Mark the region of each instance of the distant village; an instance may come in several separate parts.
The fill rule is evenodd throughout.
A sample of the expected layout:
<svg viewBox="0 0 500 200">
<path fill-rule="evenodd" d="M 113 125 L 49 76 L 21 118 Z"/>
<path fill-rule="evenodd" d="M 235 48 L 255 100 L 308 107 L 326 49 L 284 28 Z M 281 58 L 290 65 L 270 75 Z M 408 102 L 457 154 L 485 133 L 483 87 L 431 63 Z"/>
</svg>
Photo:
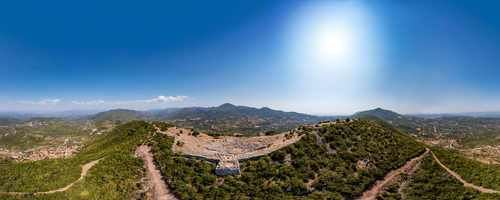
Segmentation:
<svg viewBox="0 0 500 200">
<path fill-rule="evenodd" d="M 46 147 L 38 148 L 23 152 L 14 152 L 10 151 L 7 149 L 1 149 L 0 147 L 0 152 L 4 154 L 8 154 L 12 155 L 11 157 L 15 159 L 16 162 L 22 162 L 35 161 L 42 160 L 48 158 L 48 159 L 61 158 L 69 158 L 73 156 L 75 152 L 77 152 L 82 149 L 84 145 L 72 145 L 74 146 L 54 147 Z"/>
</svg>

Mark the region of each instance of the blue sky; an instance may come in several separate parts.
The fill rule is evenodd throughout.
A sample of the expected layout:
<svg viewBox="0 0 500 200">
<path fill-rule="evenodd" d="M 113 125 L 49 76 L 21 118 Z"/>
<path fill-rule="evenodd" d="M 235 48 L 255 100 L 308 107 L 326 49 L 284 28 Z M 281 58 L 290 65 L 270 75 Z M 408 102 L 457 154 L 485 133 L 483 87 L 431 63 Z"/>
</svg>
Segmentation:
<svg viewBox="0 0 500 200">
<path fill-rule="evenodd" d="M 8 1 L 0 3 L 0 111 L 25 110 L 73 110 L 125 108 L 142 110 L 175 107 L 198 106 L 217 106 L 225 102 L 255 107 L 262 107 L 320 115 L 351 114 L 357 111 L 381 107 L 403 113 L 433 113 L 500 110 L 500 13 L 500 4 L 493 1 L 481 1 L 480 5 L 472 1 L 263 1 L 159 1 L 146 3 L 138 1 L 105 2 L 99 1 Z"/>
</svg>

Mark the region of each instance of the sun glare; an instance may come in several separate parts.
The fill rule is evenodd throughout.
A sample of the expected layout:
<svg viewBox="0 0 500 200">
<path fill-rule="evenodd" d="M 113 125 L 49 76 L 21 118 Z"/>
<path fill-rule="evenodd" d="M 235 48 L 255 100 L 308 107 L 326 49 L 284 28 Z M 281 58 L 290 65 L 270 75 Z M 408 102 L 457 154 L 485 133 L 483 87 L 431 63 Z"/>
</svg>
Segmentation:
<svg viewBox="0 0 500 200">
<path fill-rule="evenodd" d="M 377 35 L 374 30 L 375 23 L 368 9 L 362 3 L 355 1 L 348 1 L 344 2 L 329 2 L 313 3 L 305 5 L 298 13 L 291 27 L 290 41 L 290 45 L 288 49 L 292 64 L 301 71 L 318 70 L 325 72 L 332 72 L 332 70 L 347 69 L 353 74 L 369 73 L 369 69 L 375 67 L 378 62 L 379 53 L 381 49 L 377 47 Z"/>
<path fill-rule="evenodd" d="M 337 61 L 348 58 L 351 51 L 352 43 L 349 37 L 346 33 L 339 31 L 334 32 L 330 31 L 324 31 L 319 33 L 317 37 L 314 45 L 318 55 L 321 59 L 333 61 Z"/>
</svg>

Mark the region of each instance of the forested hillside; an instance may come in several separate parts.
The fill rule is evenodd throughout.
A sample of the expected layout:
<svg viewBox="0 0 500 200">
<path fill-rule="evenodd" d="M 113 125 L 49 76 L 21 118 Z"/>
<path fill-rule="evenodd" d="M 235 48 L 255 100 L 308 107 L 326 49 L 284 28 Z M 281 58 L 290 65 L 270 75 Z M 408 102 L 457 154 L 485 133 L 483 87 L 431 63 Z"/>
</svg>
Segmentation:
<svg viewBox="0 0 500 200">
<path fill-rule="evenodd" d="M 419 134 L 418 129 L 418 125 L 411 122 L 411 117 L 404 116 L 392 111 L 379 108 L 376 109 L 359 112 L 350 117 L 355 118 L 363 118 L 363 119 L 375 121 L 376 120 L 383 120 L 388 122 L 402 131 L 408 134 L 420 135 Z"/>
<path fill-rule="evenodd" d="M 118 126 L 110 133 L 102 135 L 85 146 L 84 149 L 72 158 L 60 159 L 50 159 L 41 161 L 25 163 L 8 163 L 0 164 L 0 192 L 28 192 L 28 193 L 58 189 L 67 185 L 72 182 L 76 181 L 81 171 L 80 166 L 93 160 L 102 159 L 90 169 L 85 179 L 79 182 L 69 189 L 65 191 L 52 194 L 38 195 L 23 194 L 19 195 L 0 193 L 0 199 L 113 199 L 129 199 L 142 197 L 137 192 L 142 186 L 139 181 L 144 174 L 142 158 L 136 158 L 132 156 L 137 146 L 147 139 L 147 135 L 156 130 L 150 123 L 143 121 L 134 121 L 129 123 Z"/>
<path fill-rule="evenodd" d="M 397 134 L 375 123 L 364 120 L 356 120 L 342 124 L 335 124 L 321 127 L 319 135 L 310 134 L 307 127 L 303 129 L 305 136 L 298 142 L 259 159 L 255 161 L 249 161 L 241 163 L 242 174 L 223 177 L 218 177 L 213 174 L 215 163 L 210 164 L 205 161 L 192 158 L 187 159 L 179 153 L 175 154 L 171 149 L 173 139 L 162 135 L 155 135 L 153 151 L 166 180 L 178 196 L 185 199 L 243 199 L 248 198 L 271 199 L 281 199 L 305 197 L 314 198 L 342 199 L 342 197 L 352 197 L 358 195 L 371 184 L 390 170 L 400 167 L 409 159 L 418 155 L 426 150 L 423 145 L 408 137 Z"/>
<path fill-rule="evenodd" d="M 442 163 L 452 170 L 459 174 L 462 179 L 469 183 L 486 188 L 489 188 L 495 190 L 500 191 L 500 165 L 496 164 L 485 164 L 478 161 L 466 158 L 461 156 L 459 152 L 451 150 L 446 150 L 439 148 L 433 148 L 433 151 Z"/>
<path fill-rule="evenodd" d="M 500 194 L 492 194 L 482 193 L 470 187 L 464 187 L 463 184 L 450 174 L 433 159 L 432 155 L 427 155 L 422 161 L 419 169 L 417 169 L 411 178 L 408 187 L 403 190 L 407 195 L 407 199 L 414 200 L 432 200 L 436 199 L 445 200 L 468 199 L 500 199 Z M 396 190 L 387 189 L 389 190 L 379 199 L 390 199 L 391 193 L 397 193 Z M 437 148 L 432 151 L 436 152 Z M 441 156 L 440 159 L 442 161 Z"/>
</svg>

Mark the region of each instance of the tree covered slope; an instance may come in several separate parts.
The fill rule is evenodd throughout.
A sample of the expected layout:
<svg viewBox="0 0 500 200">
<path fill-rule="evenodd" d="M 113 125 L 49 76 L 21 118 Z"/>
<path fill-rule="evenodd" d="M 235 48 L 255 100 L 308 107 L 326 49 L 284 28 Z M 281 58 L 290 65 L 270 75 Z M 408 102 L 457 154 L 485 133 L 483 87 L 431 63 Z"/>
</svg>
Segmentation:
<svg viewBox="0 0 500 200">
<path fill-rule="evenodd" d="M 134 158 L 132 153 L 136 150 L 137 146 L 147 139 L 148 135 L 157 130 L 149 122 L 141 121 L 134 121 L 116 127 L 111 133 L 103 134 L 85 146 L 83 150 L 74 157 L 70 158 L 56 159 L 48 159 L 40 161 L 24 163 L 0 163 L 0 199 L 140 199 L 142 194 L 136 192 L 141 188 L 140 179 L 144 176 L 143 161 L 140 157 Z M 77 180 L 81 172 L 81 165 L 102 158 L 103 158 L 89 170 L 86 177 L 64 192 L 59 192 L 51 194 L 37 195 L 29 194 L 35 192 L 54 190 L 61 188 Z M 23 192 L 24 194 L 17 195 L 2 193 L 5 192 Z"/>
<path fill-rule="evenodd" d="M 214 176 L 215 163 L 210 163 L 192 158 L 188 159 L 170 150 L 174 139 L 158 134 L 154 139 L 154 152 L 165 178 L 178 196 L 184 199 L 244 199 L 251 198 L 266 199 L 319 198 L 340 199 L 358 195 L 371 184 L 386 173 L 403 165 L 407 160 L 420 154 L 425 151 L 424 146 L 412 139 L 395 133 L 375 123 L 364 120 L 356 120 L 342 124 L 334 124 L 320 128 L 320 134 L 310 134 L 308 127 L 301 129 L 305 134 L 300 141 L 274 152 L 269 156 L 263 157 L 256 161 L 249 161 L 241 163 L 242 174 L 223 177 Z"/>
</svg>

